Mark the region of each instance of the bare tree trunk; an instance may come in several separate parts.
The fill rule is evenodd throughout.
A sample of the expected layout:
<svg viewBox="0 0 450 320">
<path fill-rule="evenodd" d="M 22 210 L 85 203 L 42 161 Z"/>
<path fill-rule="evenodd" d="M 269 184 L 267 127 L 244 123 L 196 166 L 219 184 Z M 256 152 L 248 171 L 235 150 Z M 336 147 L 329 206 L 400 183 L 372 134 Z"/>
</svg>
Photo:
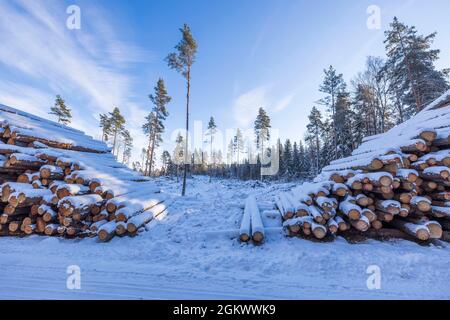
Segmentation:
<svg viewBox="0 0 450 320">
<path fill-rule="evenodd" d="M 216 161 L 215 160 L 213 157 L 213 147 L 212 142 L 213 144 L 213 139 L 212 130 L 211 130 L 210 147 L 210 156 L 211 160 L 212 160 Z M 213 181 L 212 180 L 212 171 L 214 167 L 214 163 L 215 162 L 211 161 L 211 168 L 209 174 L 209 179 L 210 177 L 209 182 Z"/>
<path fill-rule="evenodd" d="M 185 196 L 186 192 L 186 184 L 187 172 L 189 167 L 188 160 L 188 145 L 189 125 L 189 110 L 190 90 L 190 68 L 189 66 L 187 73 L 187 92 L 186 99 L 187 97 L 186 106 L 186 129 L 185 150 L 185 157 L 184 170 L 183 177 L 182 192 L 182 196 Z"/>
<path fill-rule="evenodd" d="M 316 174 L 318 174 L 320 170 L 319 168 L 320 166 L 320 162 L 318 161 L 320 161 L 319 157 L 320 159 L 320 151 L 319 138 L 317 134 L 316 136 Z"/>
<path fill-rule="evenodd" d="M 155 114 L 155 118 L 153 131 L 151 141 L 151 147 L 149 144 L 149 151 L 150 153 L 148 161 L 148 176 L 151 176 L 152 172 L 152 166 L 153 162 L 155 145 L 156 137 L 156 130 L 157 124 L 158 118 L 157 120 L 158 114 Z"/>
<path fill-rule="evenodd" d="M 117 129 L 114 133 L 113 148 L 113 155 L 115 155 L 115 152 L 117 140 Z"/>
<path fill-rule="evenodd" d="M 149 161 L 150 155 L 151 141 L 152 137 L 150 135 L 149 140 L 148 147 L 147 149 L 145 163 L 144 175 L 147 176 L 148 176 L 149 172 Z"/>
<path fill-rule="evenodd" d="M 335 107 L 336 109 L 335 102 L 336 104 L 335 99 L 334 92 L 332 95 L 332 109 L 333 127 L 333 141 L 335 152 L 335 156 L 334 154 L 335 159 L 334 160 L 339 158 L 338 155 L 337 138 L 336 119 L 336 112 Z"/>
<path fill-rule="evenodd" d="M 237 145 L 237 178 L 240 179 L 240 173 L 239 154 L 240 153 L 239 148 L 239 142 Z"/>
<path fill-rule="evenodd" d="M 261 151 L 260 168 L 260 180 L 263 181 L 262 169 L 264 156 L 264 139 L 261 139 L 261 145 L 262 149 Z"/>
</svg>

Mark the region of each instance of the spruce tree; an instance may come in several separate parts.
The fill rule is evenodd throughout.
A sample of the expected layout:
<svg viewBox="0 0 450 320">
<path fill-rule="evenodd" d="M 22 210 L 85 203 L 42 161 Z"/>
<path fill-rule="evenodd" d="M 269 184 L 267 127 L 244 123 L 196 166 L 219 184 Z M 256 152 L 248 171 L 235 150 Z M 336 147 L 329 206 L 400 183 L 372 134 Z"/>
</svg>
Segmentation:
<svg viewBox="0 0 450 320">
<path fill-rule="evenodd" d="M 323 167 L 329 165 L 331 161 L 336 160 L 335 153 L 333 152 L 334 148 L 334 144 L 335 138 L 334 131 L 332 126 L 331 119 L 327 118 L 323 120 L 322 124 L 320 138 L 321 136 L 321 147 L 319 150 L 318 159 L 319 157 L 319 165 L 317 169 L 317 173 L 319 173 Z M 329 151 L 332 150 L 332 152 Z"/>
<path fill-rule="evenodd" d="M 338 154 L 337 129 L 336 131 L 336 104 L 338 96 L 341 92 L 345 90 L 345 83 L 342 74 L 338 74 L 334 68 L 331 65 L 328 70 L 324 69 L 325 76 L 324 80 L 320 88 L 320 92 L 324 93 L 327 95 L 319 101 L 320 103 L 326 106 L 328 111 L 331 116 L 332 131 L 334 148 L 333 149 L 335 155 Z"/>
<path fill-rule="evenodd" d="M 350 155 L 354 148 L 354 139 L 352 130 L 354 115 L 351 109 L 351 106 L 349 98 L 349 93 L 343 91 L 338 95 L 336 103 L 336 122 L 335 126 L 337 149 L 337 154 L 334 154 L 332 160 L 337 159 L 348 156 Z"/>
<path fill-rule="evenodd" d="M 72 118 L 71 111 L 66 105 L 64 100 L 62 99 L 60 95 L 56 95 L 55 103 L 53 107 L 51 107 L 49 114 L 54 115 L 58 118 L 57 122 L 66 125 L 70 124 Z"/>
<path fill-rule="evenodd" d="M 291 141 L 288 138 L 285 142 L 283 150 L 283 159 L 285 166 L 285 170 L 282 174 L 289 177 L 294 172 L 293 167 L 293 153 Z"/>
<path fill-rule="evenodd" d="M 263 161 L 265 154 L 265 146 L 268 142 L 270 138 L 270 127 L 271 129 L 270 119 L 266 112 L 263 108 L 259 108 L 257 117 L 254 123 L 254 130 L 256 137 L 256 144 L 260 151 L 260 162 Z M 260 178 L 263 179 L 262 175 Z"/>
<path fill-rule="evenodd" d="M 311 170 L 311 162 L 308 158 L 308 155 L 307 150 L 306 150 L 302 141 L 300 141 L 299 146 L 299 155 L 300 161 L 299 172 L 304 176 L 306 176 Z"/>
<path fill-rule="evenodd" d="M 163 170 L 165 175 L 170 175 L 174 174 L 174 166 L 170 153 L 166 150 L 164 150 L 161 156 L 161 161 L 163 165 Z"/>
<path fill-rule="evenodd" d="M 292 168 L 291 170 L 294 176 L 294 177 L 298 177 L 300 172 L 301 172 L 301 161 L 299 147 L 296 141 L 293 145 L 292 158 Z"/>
<path fill-rule="evenodd" d="M 309 123 L 307 126 L 307 133 L 305 138 L 310 147 L 312 155 L 312 165 L 313 163 L 312 169 L 315 174 L 318 174 L 321 168 L 320 160 L 321 150 L 321 135 L 323 131 L 323 125 L 322 116 L 319 110 L 315 107 L 313 107 L 309 116 L 308 115 Z"/>
<path fill-rule="evenodd" d="M 168 55 L 167 60 L 169 67 L 181 73 L 186 80 L 187 85 L 186 104 L 186 132 L 189 132 L 189 108 L 190 100 L 191 78 L 191 69 L 193 64 L 194 64 L 197 51 L 197 44 L 191 33 L 190 27 L 186 23 L 181 30 L 182 35 L 182 40 L 175 46 L 176 52 Z M 185 160 L 184 166 L 184 170 L 182 190 L 182 196 L 185 196 L 186 190 L 186 179 L 189 162 Z M 188 153 L 188 139 L 185 139 L 186 158 Z"/>
<path fill-rule="evenodd" d="M 436 69 L 434 64 L 438 58 L 440 51 L 431 48 L 437 33 L 432 33 L 425 36 L 419 35 L 415 27 L 411 27 L 402 23 L 395 17 L 390 26 L 390 30 L 385 32 L 386 38 L 384 42 L 386 47 L 386 53 L 388 58 L 385 69 L 389 72 L 393 89 L 400 98 L 402 103 L 407 106 L 405 113 L 406 119 L 418 112 L 429 103 L 437 98 L 448 89 L 448 85 L 445 73 Z"/>
<path fill-rule="evenodd" d="M 148 137 L 148 154 L 144 174 L 150 176 L 152 172 L 153 162 L 155 150 L 163 142 L 162 135 L 165 129 L 163 121 L 167 118 L 168 114 L 167 105 L 171 101 L 171 97 L 168 94 L 163 80 L 159 79 L 154 89 L 154 94 L 149 95 L 149 98 L 153 105 L 151 113 L 146 118 L 146 122 L 143 126 L 143 131 Z"/>
</svg>

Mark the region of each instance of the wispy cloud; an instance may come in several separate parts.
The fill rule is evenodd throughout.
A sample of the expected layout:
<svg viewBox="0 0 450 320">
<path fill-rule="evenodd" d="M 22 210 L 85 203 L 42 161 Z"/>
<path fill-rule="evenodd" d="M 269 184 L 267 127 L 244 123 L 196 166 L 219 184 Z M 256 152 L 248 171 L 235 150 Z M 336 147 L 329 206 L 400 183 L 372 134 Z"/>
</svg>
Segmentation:
<svg viewBox="0 0 450 320">
<path fill-rule="evenodd" d="M 70 30 L 66 28 L 66 7 L 63 1 L 51 0 L 39 1 L 17 0 L 13 1 L 0 1 L 0 41 L 2 48 L 0 52 L 0 71 L 3 75 L 0 82 L 0 102 L 17 107 L 41 116 L 46 116 L 56 94 L 60 94 L 68 99 L 69 106 L 74 110 L 74 127 L 86 130 L 89 134 L 98 136 L 98 127 L 92 125 L 98 113 L 110 111 L 113 106 L 120 106 L 125 115 L 132 118 L 130 130 L 139 135 L 144 113 L 132 100 L 133 95 L 132 91 L 134 78 L 129 70 L 133 63 L 151 62 L 155 57 L 152 53 L 133 44 L 122 41 L 113 19 L 107 19 L 103 11 L 89 3 L 85 2 L 81 8 L 82 16 L 82 30 Z"/>
<path fill-rule="evenodd" d="M 281 112 L 291 105 L 297 93 L 294 91 L 284 96 L 280 99 L 273 94 L 272 86 L 268 85 L 257 87 L 238 96 L 233 103 L 233 113 L 235 122 L 238 127 L 247 128 L 254 120 L 260 107 L 273 114 Z"/>
<path fill-rule="evenodd" d="M 275 111 L 273 112 L 280 112 L 287 108 L 291 104 L 293 100 L 296 96 L 296 92 L 294 92 L 289 94 L 280 100 L 275 106 L 273 110 Z"/>
<path fill-rule="evenodd" d="M 260 107 L 266 108 L 268 105 L 267 100 L 268 86 L 262 86 L 253 89 L 240 95 L 234 102 L 233 111 L 234 119 L 238 127 L 247 128 L 254 119 L 257 112 Z"/>
</svg>

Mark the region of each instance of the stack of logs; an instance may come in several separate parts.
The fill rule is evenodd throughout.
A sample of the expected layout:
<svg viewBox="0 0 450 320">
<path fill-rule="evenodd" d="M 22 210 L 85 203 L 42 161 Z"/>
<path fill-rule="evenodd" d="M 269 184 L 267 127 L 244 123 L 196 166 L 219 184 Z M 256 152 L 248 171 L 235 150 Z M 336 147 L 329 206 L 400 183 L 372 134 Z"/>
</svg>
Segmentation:
<svg viewBox="0 0 450 320">
<path fill-rule="evenodd" d="M 1 197 L 0 236 L 23 236 L 33 234 L 52 236 L 62 236 L 70 238 L 79 237 L 94 237 L 98 235 L 99 241 L 108 241 L 115 236 L 133 236 L 142 231 L 146 224 L 159 215 L 166 211 L 166 207 L 163 203 L 164 199 L 160 201 L 153 199 L 146 207 L 142 205 L 133 205 L 127 201 L 132 195 L 124 196 L 115 198 L 115 194 L 94 177 L 89 177 L 82 164 L 69 158 L 58 156 L 56 149 L 50 149 L 39 140 L 27 137 L 26 141 L 20 140 L 13 136 L 12 132 L 8 127 L 1 130 L 0 155 L 0 193 Z M 67 146 L 54 143 L 47 143 L 55 147 L 68 150 Z"/>
<path fill-rule="evenodd" d="M 425 241 L 435 239 L 450 240 L 450 137 L 448 129 L 443 137 L 432 130 L 423 130 L 412 144 L 391 151 L 381 156 L 371 158 L 365 165 L 357 165 L 346 170 L 324 172 L 325 182 L 304 185 L 291 191 L 277 195 L 275 201 L 278 209 L 285 220 L 284 226 L 289 234 L 323 239 L 331 235 L 342 234 L 343 236 L 355 234 L 379 238 L 391 237 L 411 239 L 417 241 Z M 357 155 L 346 160 L 354 163 L 358 161 Z"/>
</svg>

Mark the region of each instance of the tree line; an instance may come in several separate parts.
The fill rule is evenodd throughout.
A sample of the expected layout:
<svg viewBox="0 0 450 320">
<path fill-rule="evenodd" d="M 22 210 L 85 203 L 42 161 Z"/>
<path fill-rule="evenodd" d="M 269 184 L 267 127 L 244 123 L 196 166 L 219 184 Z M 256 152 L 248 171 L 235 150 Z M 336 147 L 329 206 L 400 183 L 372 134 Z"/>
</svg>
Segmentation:
<svg viewBox="0 0 450 320">
<path fill-rule="evenodd" d="M 169 115 L 167 106 L 171 101 L 163 80 L 159 79 L 149 97 L 152 107 L 141 129 L 148 139 L 146 145 L 142 147 L 140 159 L 132 163 L 133 169 L 148 176 L 169 175 L 183 180 L 182 195 L 186 193 L 186 176 L 194 174 L 202 174 L 214 177 L 248 179 L 260 179 L 266 168 L 272 166 L 275 151 L 279 170 L 267 179 L 292 179 L 313 177 L 332 161 L 349 155 L 361 144 L 364 137 L 383 133 L 413 116 L 449 88 L 449 69 L 439 70 L 435 66 L 440 51 L 431 47 L 437 34 L 420 35 L 414 26 L 407 26 L 395 17 L 385 35 L 386 58 L 368 56 L 365 68 L 346 84 L 344 76 L 331 66 L 325 69 L 323 81 L 318 89 L 323 96 L 311 109 L 305 136 L 297 141 L 288 140 L 270 145 L 271 127 L 269 114 L 263 108 L 259 108 L 254 124 L 252 137 L 244 137 L 241 129 L 237 129 L 233 138 L 227 142 L 227 150 L 215 150 L 214 145 L 218 129 L 215 118 L 211 116 L 205 136 L 204 148 L 189 150 L 188 140 L 180 133 L 175 142 L 174 151 L 163 150 L 160 157 L 161 166 L 157 167 L 157 150 L 163 143 L 164 123 Z M 168 66 L 181 74 L 186 83 L 186 132 L 189 132 L 189 117 L 192 70 L 197 51 L 197 44 L 188 25 L 184 25 L 180 30 L 182 37 L 174 52 L 169 54 L 166 59 Z M 121 155 L 124 163 L 129 163 L 133 139 L 125 127 L 125 120 L 117 107 L 111 113 L 99 115 L 103 140 L 110 144 L 115 155 Z M 71 117 L 59 96 L 52 111 L 61 123 L 67 124 Z"/>
</svg>

